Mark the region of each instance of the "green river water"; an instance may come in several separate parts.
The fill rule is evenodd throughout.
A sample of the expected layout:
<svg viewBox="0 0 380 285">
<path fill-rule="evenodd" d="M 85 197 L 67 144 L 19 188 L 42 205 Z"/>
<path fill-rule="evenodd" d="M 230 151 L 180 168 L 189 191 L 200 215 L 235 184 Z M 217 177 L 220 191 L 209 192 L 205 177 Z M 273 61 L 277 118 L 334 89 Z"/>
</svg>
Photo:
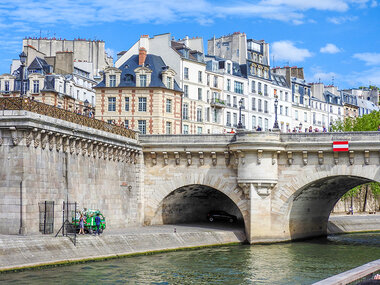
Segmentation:
<svg viewBox="0 0 380 285">
<path fill-rule="evenodd" d="M 309 284 L 380 258 L 380 232 L 375 233 L 353 234 L 330 236 L 324 239 L 316 239 L 307 241 L 275 244 L 269 245 L 253 245 L 229 246 L 206 248 L 197 250 L 172 252 L 145 256 L 130 257 L 99 262 L 95 262 L 20 272 L 0 274 L 0 284 L 7 284 Z"/>
</svg>

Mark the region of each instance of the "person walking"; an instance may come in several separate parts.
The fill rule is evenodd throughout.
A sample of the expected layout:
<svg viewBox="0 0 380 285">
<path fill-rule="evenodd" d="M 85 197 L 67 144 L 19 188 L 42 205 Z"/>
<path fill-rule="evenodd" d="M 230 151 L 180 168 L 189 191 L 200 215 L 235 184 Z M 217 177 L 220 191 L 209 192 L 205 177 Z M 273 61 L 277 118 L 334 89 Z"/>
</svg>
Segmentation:
<svg viewBox="0 0 380 285">
<path fill-rule="evenodd" d="M 79 225 L 80 231 L 79 229 L 79 234 L 84 234 L 82 235 L 86 234 L 84 232 L 84 223 L 85 223 L 83 214 L 82 213 L 79 219 Z"/>
<path fill-rule="evenodd" d="M 99 214 L 100 213 L 98 213 L 95 218 L 95 222 L 97 229 L 95 233 L 96 236 L 96 234 L 100 235 L 100 230 L 101 220 Z"/>
</svg>

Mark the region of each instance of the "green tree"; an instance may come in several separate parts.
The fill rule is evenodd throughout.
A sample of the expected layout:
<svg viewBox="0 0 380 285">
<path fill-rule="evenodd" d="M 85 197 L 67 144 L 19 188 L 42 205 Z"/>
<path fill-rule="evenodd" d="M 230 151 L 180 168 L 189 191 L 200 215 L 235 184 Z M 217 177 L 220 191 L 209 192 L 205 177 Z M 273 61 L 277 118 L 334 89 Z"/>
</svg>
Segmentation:
<svg viewBox="0 0 380 285">
<path fill-rule="evenodd" d="M 356 118 L 352 118 L 348 117 L 343 120 L 339 120 L 334 122 L 331 129 L 335 132 L 360 131 L 377 131 L 380 124 L 380 111 L 375 111 L 368 114 L 364 115 L 361 117 Z"/>
</svg>

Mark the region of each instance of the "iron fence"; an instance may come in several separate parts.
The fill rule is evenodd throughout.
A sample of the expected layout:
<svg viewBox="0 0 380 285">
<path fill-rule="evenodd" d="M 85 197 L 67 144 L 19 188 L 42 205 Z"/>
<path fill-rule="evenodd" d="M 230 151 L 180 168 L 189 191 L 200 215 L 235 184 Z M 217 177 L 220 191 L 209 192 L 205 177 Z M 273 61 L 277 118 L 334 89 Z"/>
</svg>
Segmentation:
<svg viewBox="0 0 380 285">
<path fill-rule="evenodd" d="M 53 233 L 54 229 L 54 201 L 45 201 L 39 203 L 39 231 L 44 234 L 49 234 Z"/>
<path fill-rule="evenodd" d="M 113 125 L 103 121 L 78 114 L 50 105 L 40 102 L 35 101 L 28 98 L 14 97 L 0 97 L 0 110 L 24 110 L 59 119 L 74 123 L 96 129 L 119 135 L 133 139 L 136 139 L 136 132 L 133 131 L 124 127 Z"/>
</svg>

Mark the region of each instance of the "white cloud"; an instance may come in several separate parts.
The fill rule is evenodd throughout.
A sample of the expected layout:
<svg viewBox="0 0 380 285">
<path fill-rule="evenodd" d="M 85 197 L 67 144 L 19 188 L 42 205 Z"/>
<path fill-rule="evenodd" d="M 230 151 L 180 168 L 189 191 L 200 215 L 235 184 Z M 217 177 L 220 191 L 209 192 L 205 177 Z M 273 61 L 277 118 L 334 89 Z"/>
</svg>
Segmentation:
<svg viewBox="0 0 380 285">
<path fill-rule="evenodd" d="M 363 61 L 367 64 L 365 65 L 380 65 L 380 53 L 357 53 L 352 56 L 355 58 Z"/>
<path fill-rule="evenodd" d="M 0 18 L 4 18 L 8 21 L 19 21 L 36 24 L 49 24 L 66 23 L 76 26 L 80 26 L 119 21 L 124 22 L 151 23 L 167 23 L 179 21 L 195 21 L 201 24 L 211 24 L 215 18 L 221 18 L 230 16 L 241 17 L 251 17 L 283 21 L 295 24 L 302 24 L 305 17 L 304 12 L 311 9 L 325 11 L 346 12 L 354 5 L 360 5 L 373 6 L 378 4 L 375 0 L 320 0 L 316 1 L 294 0 L 259 0 L 254 2 L 246 0 L 235 0 L 229 1 L 223 0 L 214 2 L 210 0 L 199 0 L 195 3 L 185 0 L 130 0 L 126 1 L 108 0 L 106 4 L 101 0 L 86 1 L 82 0 L 63 0 L 54 2 L 54 6 L 50 1 L 36 0 L 2 0 L 0 6 Z M 337 18 L 331 18 L 333 22 L 341 22 L 344 20 Z"/>
<path fill-rule="evenodd" d="M 337 25 L 342 24 L 348 22 L 352 22 L 357 20 L 359 18 L 356 16 L 341 16 L 339 17 L 335 17 L 327 18 L 327 21 Z"/>
<path fill-rule="evenodd" d="M 358 72 L 354 72 L 344 77 L 349 85 L 353 86 L 357 86 L 364 85 L 366 86 L 370 84 L 373 85 L 380 86 L 380 67 L 373 67 L 373 68 L 366 70 Z"/>
<path fill-rule="evenodd" d="M 341 49 L 339 48 L 335 45 L 331 43 L 327 43 L 329 44 L 326 44 L 326 46 L 320 48 L 320 52 L 322 53 L 326 53 L 333 54 L 341 52 Z"/>
<path fill-rule="evenodd" d="M 289 41 L 279 41 L 275 42 L 271 45 L 272 53 L 276 61 L 280 60 L 292 62 L 301 62 L 305 60 L 307 58 L 313 56 L 313 55 L 309 50 L 296 47 L 293 42 Z"/>
</svg>

